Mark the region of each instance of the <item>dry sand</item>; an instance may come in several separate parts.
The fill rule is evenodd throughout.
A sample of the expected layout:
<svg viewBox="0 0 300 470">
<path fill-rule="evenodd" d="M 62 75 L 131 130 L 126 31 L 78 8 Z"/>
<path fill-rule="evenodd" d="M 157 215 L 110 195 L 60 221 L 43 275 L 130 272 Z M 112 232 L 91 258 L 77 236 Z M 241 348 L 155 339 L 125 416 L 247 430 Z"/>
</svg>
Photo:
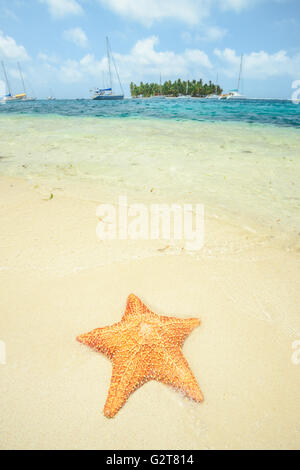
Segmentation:
<svg viewBox="0 0 300 470">
<path fill-rule="evenodd" d="M 258 237 L 216 220 L 206 220 L 206 246 L 196 258 L 184 252 L 158 251 L 156 244 L 147 256 L 133 259 L 134 245 L 127 242 L 102 242 L 95 237 L 97 202 L 73 199 L 57 192 L 52 200 L 44 200 L 45 196 L 22 180 L 0 178 L 0 338 L 6 345 L 6 364 L 0 364 L 0 448 L 5 449 L 248 449 L 300 449 L 300 365 L 292 362 L 292 343 L 300 337 L 299 300 L 299 255 L 264 242 Z M 114 419 L 106 419 L 102 413 L 111 376 L 111 363 L 104 357 L 75 342 L 76 335 L 120 320 L 129 292 L 135 293 L 156 313 L 181 317 L 198 316 L 202 323 L 187 339 L 183 349 L 206 399 L 200 406 L 160 383 L 150 382 L 135 392 Z M 120 255 L 126 252 L 129 259 Z"/>
</svg>

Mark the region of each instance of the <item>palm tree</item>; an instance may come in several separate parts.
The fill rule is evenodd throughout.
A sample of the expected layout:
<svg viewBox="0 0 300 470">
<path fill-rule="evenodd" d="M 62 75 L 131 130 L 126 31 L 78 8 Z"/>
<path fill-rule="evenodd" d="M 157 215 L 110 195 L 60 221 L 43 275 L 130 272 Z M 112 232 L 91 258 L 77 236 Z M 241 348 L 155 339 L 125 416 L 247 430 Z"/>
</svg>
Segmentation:
<svg viewBox="0 0 300 470">
<path fill-rule="evenodd" d="M 166 96 L 171 96 L 176 97 L 179 95 L 190 95 L 194 97 L 206 96 L 212 93 L 222 94 L 222 90 L 223 91 L 219 85 L 213 84 L 210 80 L 208 84 L 204 83 L 202 79 L 189 81 L 183 81 L 179 78 L 173 82 L 170 81 L 166 81 L 162 84 L 154 83 L 146 83 L 140 82 L 139 86 L 132 82 L 130 84 L 130 92 L 133 97 L 138 96 L 148 97 L 160 95 L 162 93 Z"/>
</svg>

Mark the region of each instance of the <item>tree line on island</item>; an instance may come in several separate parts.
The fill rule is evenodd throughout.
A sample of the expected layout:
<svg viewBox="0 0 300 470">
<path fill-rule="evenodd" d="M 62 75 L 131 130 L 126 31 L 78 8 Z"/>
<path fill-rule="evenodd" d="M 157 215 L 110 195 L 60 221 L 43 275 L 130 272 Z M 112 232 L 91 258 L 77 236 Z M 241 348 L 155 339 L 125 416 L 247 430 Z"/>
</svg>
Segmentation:
<svg viewBox="0 0 300 470">
<path fill-rule="evenodd" d="M 203 83 L 202 79 L 198 80 L 186 81 L 179 79 L 173 82 L 169 80 L 161 84 L 153 83 L 145 83 L 141 82 L 139 86 L 132 82 L 130 84 L 131 97 L 142 97 L 165 96 L 176 97 L 181 96 L 204 97 L 213 94 L 220 95 L 223 91 L 220 86 L 209 81 L 209 83 Z"/>
</svg>

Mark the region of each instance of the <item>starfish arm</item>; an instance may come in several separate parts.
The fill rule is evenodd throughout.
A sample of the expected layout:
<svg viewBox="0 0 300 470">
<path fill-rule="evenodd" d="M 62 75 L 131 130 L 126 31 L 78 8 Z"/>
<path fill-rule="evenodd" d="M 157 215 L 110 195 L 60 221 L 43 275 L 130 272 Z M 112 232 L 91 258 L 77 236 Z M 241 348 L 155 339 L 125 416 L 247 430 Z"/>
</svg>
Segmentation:
<svg viewBox="0 0 300 470">
<path fill-rule="evenodd" d="M 135 294 L 130 294 L 127 299 L 126 309 L 124 314 L 122 318 L 122 321 L 126 321 L 131 319 L 134 317 L 139 318 L 148 311 L 147 307 L 143 303 Z"/>
<path fill-rule="evenodd" d="M 193 374 L 189 366 L 180 349 L 174 347 L 172 348 L 166 348 L 160 355 L 160 360 L 155 362 L 155 367 L 153 370 L 153 378 L 163 383 L 171 386 L 177 390 L 179 390 L 188 397 L 198 402 L 203 402 L 203 395 Z"/>
<path fill-rule="evenodd" d="M 137 352 L 136 354 L 127 361 L 121 360 L 114 364 L 112 374 L 110 386 L 106 402 L 104 408 L 104 415 L 109 418 L 113 418 L 125 403 L 132 392 L 148 381 L 139 359 Z"/>
<path fill-rule="evenodd" d="M 180 319 L 173 317 L 160 317 L 161 325 L 160 331 L 159 333 L 163 340 L 166 340 L 167 342 L 172 341 L 172 344 L 176 344 L 177 346 L 181 346 L 187 337 L 193 330 L 195 328 L 200 325 L 200 321 L 198 318 Z"/>
<path fill-rule="evenodd" d="M 119 342 L 120 344 L 119 333 L 121 328 L 119 323 L 118 323 L 111 326 L 100 328 L 95 329 L 85 334 L 79 335 L 76 339 L 80 342 L 104 354 L 111 359 L 114 355 L 118 348 Z"/>
</svg>

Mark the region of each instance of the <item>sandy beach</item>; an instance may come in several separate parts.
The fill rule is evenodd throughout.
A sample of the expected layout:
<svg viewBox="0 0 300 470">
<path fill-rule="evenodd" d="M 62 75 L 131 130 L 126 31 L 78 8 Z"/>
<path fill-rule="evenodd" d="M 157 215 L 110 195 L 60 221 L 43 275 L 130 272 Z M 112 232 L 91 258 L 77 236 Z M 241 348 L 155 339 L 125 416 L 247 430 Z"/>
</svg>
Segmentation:
<svg viewBox="0 0 300 470">
<path fill-rule="evenodd" d="M 195 257 L 184 250 L 161 250 L 165 245 L 164 241 L 153 242 L 146 254 L 133 258 L 134 249 L 128 241 L 100 241 L 96 236 L 96 210 L 99 201 L 77 198 L 53 189 L 53 198 L 23 178 L 2 176 L 0 182 L 0 260 L 1 295 L 0 300 L 0 338 L 6 344 L 6 364 L 0 364 L 1 384 L 1 401 L 0 448 L 5 449 L 226 449 L 299 448 L 300 428 L 299 364 L 292 360 L 293 343 L 300 335 L 299 310 L 299 253 L 295 250 L 287 250 L 256 234 L 206 214 L 205 224 L 205 246 Z M 75 341 L 78 334 L 119 321 L 123 313 L 127 295 L 133 291 L 157 314 L 201 318 L 201 324 L 186 341 L 183 351 L 203 392 L 205 400 L 202 404 L 194 403 L 172 389 L 158 382 L 150 382 L 135 392 L 115 418 L 108 420 L 102 413 L 111 376 L 111 364 L 109 360 Z"/>
<path fill-rule="evenodd" d="M 139 469 L 146 465 L 200 464 L 205 450 L 300 450 L 300 91 L 299 0 L 111 0 L 0 0 L 0 450 L 100 450 L 100 465 L 128 465 Z"/>
</svg>

